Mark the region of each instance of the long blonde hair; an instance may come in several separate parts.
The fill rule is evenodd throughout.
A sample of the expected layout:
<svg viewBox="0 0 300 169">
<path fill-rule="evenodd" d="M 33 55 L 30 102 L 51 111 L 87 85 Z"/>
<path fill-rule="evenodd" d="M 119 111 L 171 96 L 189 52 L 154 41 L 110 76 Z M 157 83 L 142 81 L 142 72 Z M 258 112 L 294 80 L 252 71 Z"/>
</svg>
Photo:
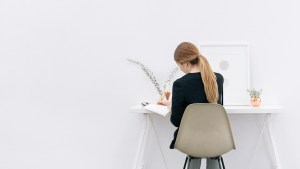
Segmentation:
<svg viewBox="0 0 300 169">
<path fill-rule="evenodd" d="M 218 91 L 218 87 L 215 74 L 212 70 L 207 59 L 202 55 L 199 52 L 198 48 L 193 44 L 189 42 L 184 42 L 180 44 L 179 44 L 175 51 L 174 56 L 174 60 L 178 63 L 182 64 L 183 63 L 189 63 L 193 65 L 198 64 L 199 66 L 202 79 L 206 96 L 209 103 L 217 103 L 219 95 Z"/>
</svg>

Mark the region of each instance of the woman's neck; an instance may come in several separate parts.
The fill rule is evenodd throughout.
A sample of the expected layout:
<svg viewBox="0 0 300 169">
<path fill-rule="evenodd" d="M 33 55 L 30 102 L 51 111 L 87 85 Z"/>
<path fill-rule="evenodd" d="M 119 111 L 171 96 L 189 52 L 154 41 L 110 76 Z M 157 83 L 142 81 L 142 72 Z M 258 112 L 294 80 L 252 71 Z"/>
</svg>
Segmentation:
<svg viewBox="0 0 300 169">
<path fill-rule="evenodd" d="M 200 69 L 198 65 L 197 66 L 193 66 L 189 72 L 189 73 L 193 73 L 200 72 Z"/>
</svg>

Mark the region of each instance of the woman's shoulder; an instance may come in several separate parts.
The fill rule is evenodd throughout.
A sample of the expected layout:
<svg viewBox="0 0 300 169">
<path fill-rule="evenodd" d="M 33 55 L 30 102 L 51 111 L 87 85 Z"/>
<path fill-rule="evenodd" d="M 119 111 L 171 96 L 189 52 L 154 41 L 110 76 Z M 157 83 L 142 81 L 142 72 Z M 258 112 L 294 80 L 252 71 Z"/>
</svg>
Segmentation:
<svg viewBox="0 0 300 169">
<path fill-rule="evenodd" d="M 223 84 L 224 82 L 224 78 L 222 74 L 215 72 L 216 78 L 219 85 L 219 83 Z"/>
<path fill-rule="evenodd" d="M 176 79 L 173 83 L 175 84 L 179 84 L 183 82 L 183 77 Z"/>
<path fill-rule="evenodd" d="M 173 82 L 173 85 L 179 86 L 183 86 L 190 77 L 188 76 L 187 75 L 187 74 L 179 78 Z"/>
<path fill-rule="evenodd" d="M 179 78 L 175 81 L 174 82 L 180 83 L 184 83 L 185 81 L 189 81 L 191 79 L 195 78 L 195 75 L 199 75 L 201 74 L 193 73 L 188 73 L 186 74 L 180 78 Z"/>
<path fill-rule="evenodd" d="M 201 80 L 202 79 L 200 71 L 199 73 L 190 73 L 186 74 L 180 78 L 178 78 L 178 79 L 174 81 L 174 83 L 181 84 L 187 82 L 191 81 L 189 80 L 199 79 Z M 223 75 L 217 72 L 214 72 L 216 76 L 217 80 L 222 80 L 222 81 L 224 80 Z"/>
<path fill-rule="evenodd" d="M 218 73 L 219 72 L 214 72 L 218 80 L 219 79 L 224 79 L 222 74 Z"/>
</svg>

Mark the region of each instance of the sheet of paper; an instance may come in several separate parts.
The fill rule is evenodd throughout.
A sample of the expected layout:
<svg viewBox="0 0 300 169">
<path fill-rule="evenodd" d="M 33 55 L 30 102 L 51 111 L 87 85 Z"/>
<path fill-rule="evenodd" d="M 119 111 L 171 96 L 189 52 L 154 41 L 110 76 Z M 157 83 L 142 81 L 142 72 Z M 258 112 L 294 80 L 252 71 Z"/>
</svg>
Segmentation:
<svg viewBox="0 0 300 169">
<path fill-rule="evenodd" d="M 160 105 L 156 104 L 149 104 L 145 106 L 144 105 L 144 109 L 148 110 L 161 115 L 166 116 L 169 112 L 168 108 L 167 107 L 167 106 Z"/>
</svg>

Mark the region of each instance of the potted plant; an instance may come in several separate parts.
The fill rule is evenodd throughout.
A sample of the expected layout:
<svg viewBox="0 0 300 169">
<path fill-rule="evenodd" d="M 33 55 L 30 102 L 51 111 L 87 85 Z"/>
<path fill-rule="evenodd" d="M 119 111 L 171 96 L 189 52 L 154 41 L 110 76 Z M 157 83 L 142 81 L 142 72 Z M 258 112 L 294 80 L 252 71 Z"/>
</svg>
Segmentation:
<svg viewBox="0 0 300 169">
<path fill-rule="evenodd" d="M 250 96 L 250 101 L 252 106 L 260 106 L 261 102 L 260 94 L 262 93 L 262 89 L 258 90 L 257 90 L 253 88 L 254 89 L 247 89 L 248 92 Z"/>
</svg>

